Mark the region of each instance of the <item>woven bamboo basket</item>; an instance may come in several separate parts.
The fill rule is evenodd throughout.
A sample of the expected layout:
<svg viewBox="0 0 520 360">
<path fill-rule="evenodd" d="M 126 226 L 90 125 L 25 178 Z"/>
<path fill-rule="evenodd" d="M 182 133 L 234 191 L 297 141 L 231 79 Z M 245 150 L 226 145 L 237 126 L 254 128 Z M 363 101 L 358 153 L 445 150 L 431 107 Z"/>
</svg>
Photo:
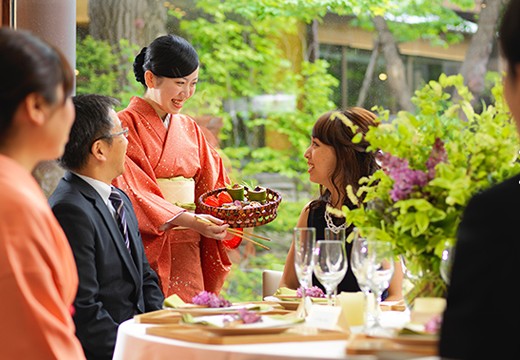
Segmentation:
<svg viewBox="0 0 520 360">
<path fill-rule="evenodd" d="M 205 204 L 206 198 L 212 195 L 218 195 L 219 192 L 226 191 L 226 188 L 221 188 L 204 193 L 198 198 L 197 207 L 201 213 L 208 214 L 225 221 L 232 228 L 250 228 L 266 224 L 274 220 L 277 216 L 277 209 L 282 199 L 281 194 L 271 189 L 266 188 L 266 199 L 265 203 L 258 206 L 239 209 L 231 209 L 223 207 L 216 207 Z M 247 189 L 244 194 L 247 198 Z"/>
</svg>

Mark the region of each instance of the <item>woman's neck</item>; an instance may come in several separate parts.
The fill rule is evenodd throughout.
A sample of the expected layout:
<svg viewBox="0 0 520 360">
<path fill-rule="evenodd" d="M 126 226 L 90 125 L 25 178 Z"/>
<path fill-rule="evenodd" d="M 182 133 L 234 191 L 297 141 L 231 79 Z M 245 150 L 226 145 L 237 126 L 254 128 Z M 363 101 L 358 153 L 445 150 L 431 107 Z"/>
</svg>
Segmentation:
<svg viewBox="0 0 520 360">
<path fill-rule="evenodd" d="M 168 113 L 161 109 L 160 105 L 145 94 L 143 97 L 143 101 L 144 99 L 155 111 L 160 118 L 164 121 Z"/>
<path fill-rule="evenodd" d="M 344 201 L 344 196 L 334 192 L 331 192 L 330 195 L 329 200 L 329 204 L 335 208 L 340 209 L 341 209 L 342 206 Z"/>
</svg>

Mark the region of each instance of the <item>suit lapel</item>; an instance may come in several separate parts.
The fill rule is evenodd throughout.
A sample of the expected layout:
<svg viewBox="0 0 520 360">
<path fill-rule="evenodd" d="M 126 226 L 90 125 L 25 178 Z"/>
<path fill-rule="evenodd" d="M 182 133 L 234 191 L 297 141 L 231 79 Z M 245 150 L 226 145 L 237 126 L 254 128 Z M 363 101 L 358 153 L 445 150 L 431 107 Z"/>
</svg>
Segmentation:
<svg viewBox="0 0 520 360">
<path fill-rule="evenodd" d="M 113 242 L 118 253 L 137 286 L 140 284 L 140 279 L 137 268 L 131 255 L 126 247 L 123 236 L 107 206 L 101 197 L 94 188 L 80 178 L 69 172 L 65 173 L 65 179 L 75 184 L 80 192 L 87 198 L 91 200 L 96 211 L 98 211 L 103 222 L 112 237 L 106 240 Z M 135 253 L 137 250 L 134 244 L 135 240 L 132 235 L 130 237 L 131 251 Z M 124 199 L 125 210 L 130 211 L 126 203 L 127 199 Z"/>
</svg>

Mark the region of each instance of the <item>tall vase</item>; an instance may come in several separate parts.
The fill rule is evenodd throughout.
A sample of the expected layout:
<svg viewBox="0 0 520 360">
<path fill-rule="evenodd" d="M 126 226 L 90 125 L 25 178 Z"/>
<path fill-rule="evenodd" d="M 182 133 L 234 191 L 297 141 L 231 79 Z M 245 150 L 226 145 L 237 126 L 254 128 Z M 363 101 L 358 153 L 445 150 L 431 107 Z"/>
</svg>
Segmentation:
<svg viewBox="0 0 520 360">
<path fill-rule="evenodd" d="M 446 291 L 447 289 L 446 284 L 442 277 L 438 266 L 436 267 L 430 266 L 429 263 L 423 263 L 415 261 L 407 266 L 406 262 L 403 260 L 403 267 L 405 278 L 410 284 L 408 291 L 405 292 L 404 296 L 407 306 L 411 309 L 413 309 L 415 299 L 426 297 L 446 297 Z"/>
</svg>

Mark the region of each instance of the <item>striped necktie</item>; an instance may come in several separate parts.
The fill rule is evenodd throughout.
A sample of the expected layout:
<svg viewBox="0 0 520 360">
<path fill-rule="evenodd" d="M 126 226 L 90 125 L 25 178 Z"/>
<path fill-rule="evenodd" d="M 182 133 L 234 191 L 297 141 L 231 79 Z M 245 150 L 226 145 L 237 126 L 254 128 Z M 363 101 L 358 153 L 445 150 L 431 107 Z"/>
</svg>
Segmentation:
<svg viewBox="0 0 520 360">
<path fill-rule="evenodd" d="M 123 236 L 128 251 L 130 251 L 130 247 L 127 227 L 126 216 L 122 198 L 119 192 L 113 188 L 109 197 L 112 204 L 116 211 L 116 219 L 120 230 Z"/>
</svg>

